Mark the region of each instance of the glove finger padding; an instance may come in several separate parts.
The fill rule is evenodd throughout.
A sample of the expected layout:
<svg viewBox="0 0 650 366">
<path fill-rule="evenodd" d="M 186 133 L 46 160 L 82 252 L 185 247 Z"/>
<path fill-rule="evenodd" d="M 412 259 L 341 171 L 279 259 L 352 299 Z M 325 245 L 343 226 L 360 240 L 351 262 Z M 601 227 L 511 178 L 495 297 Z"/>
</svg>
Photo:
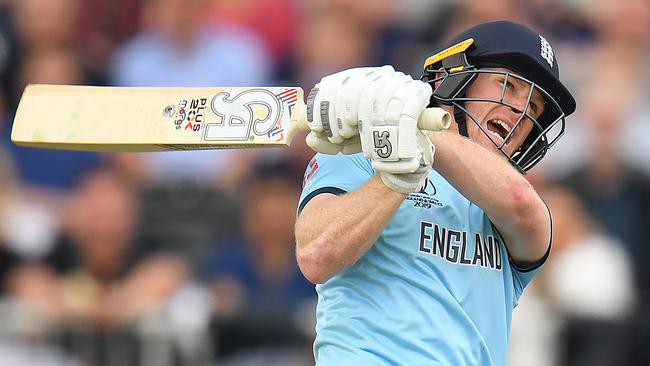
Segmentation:
<svg viewBox="0 0 650 366">
<path fill-rule="evenodd" d="M 420 163 L 420 167 L 432 167 L 434 162 L 435 151 L 435 147 L 428 137 L 425 132 L 418 130 L 416 133 L 416 137 L 418 142 L 418 146 L 422 153 Z"/>
<path fill-rule="evenodd" d="M 379 67 L 357 68 L 343 71 L 323 78 L 311 91 L 307 100 L 308 124 L 311 130 L 321 134 L 334 144 L 343 144 L 345 140 L 353 137 L 358 134 L 357 124 L 359 99 L 367 83 L 382 75 L 394 73 L 394 69 L 390 66 Z M 316 144 L 317 148 L 326 145 Z"/>
<path fill-rule="evenodd" d="M 342 144 L 335 144 L 321 134 L 312 131 L 307 135 L 306 140 L 307 145 L 315 151 L 326 154 L 334 155 L 340 152 L 344 154 L 354 154 L 361 151 L 361 145 L 359 135 L 354 136 L 348 139 L 343 140 Z"/>
<path fill-rule="evenodd" d="M 335 155 L 341 151 L 341 146 L 337 144 L 330 142 L 328 138 L 322 133 L 311 131 L 306 137 L 306 143 L 309 147 L 315 151 L 326 154 Z"/>
<path fill-rule="evenodd" d="M 398 144 L 399 148 L 398 153 L 400 158 L 409 158 L 418 157 L 422 152 L 422 147 L 417 139 L 418 133 L 422 134 L 417 125 L 420 114 L 426 108 L 429 103 L 432 90 L 428 84 L 418 81 L 414 81 L 411 83 L 407 83 L 398 91 L 396 96 L 392 102 L 396 104 L 398 99 L 402 106 L 399 118 L 399 133 Z"/>
<path fill-rule="evenodd" d="M 344 141 L 341 146 L 341 152 L 344 154 L 353 154 L 357 153 L 361 151 L 361 146 L 360 137 L 361 136 L 357 135 L 345 140 Z"/>
<path fill-rule="evenodd" d="M 341 89 L 337 92 L 335 106 L 335 113 L 340 136 L 345 139 L 358 135 L 358 107 L 360 95 L 363 89 L 371 80 L 373 75 L 377 73 L 377 69 L 369 72 L 361 77 L 348 76 L 343 82 Z"/>
<path fill-rule="evenodd" d="M 359 131 L 361 138 L 362 149 L 366 158 L 373 159 L 373 153 L 374 147 L 376 141 L 382 145 L 377 147 L 383 151 L 374 155 L 375 159 L 394 161 L 398 160 L 397 150 L 398 144 L 392 143 L 392 139 L 398 136 L 397 130 L 388 126 L 396 127 L 399 123 L 399 117 L 389 121 L 386 120 L 387 109 L 395 92 L 399 87 L 413 78 L 400 72 L 395 72 L 376 78 L 370 83 L 366 85 L 359 102 L 358 116 L 359 120 Z M 391 141 L 390 148 L 382 143 L 387 141 Z M 385 129 L 377 129 L 376 126 L 385 126 Z M 367 130 L 362 131 L 363 127 Z"/>
<path fill-rule="evenodd" d="M 391 77 L 387 77 L 369 85 L 363 96 L 359 109 L 361 144 L 365 156 L 370 159 L 375 170 L 389 173 L 400 174 L 413 173 L 422 165 L 431 165 L 433 158 L 431 144 L 427 137 L 419 130 L 417 125 L 419 116 L 428 104 L 431 93 L 431 87 L 427 84 L 400 73 L 394 73 Z"/>
</svg>

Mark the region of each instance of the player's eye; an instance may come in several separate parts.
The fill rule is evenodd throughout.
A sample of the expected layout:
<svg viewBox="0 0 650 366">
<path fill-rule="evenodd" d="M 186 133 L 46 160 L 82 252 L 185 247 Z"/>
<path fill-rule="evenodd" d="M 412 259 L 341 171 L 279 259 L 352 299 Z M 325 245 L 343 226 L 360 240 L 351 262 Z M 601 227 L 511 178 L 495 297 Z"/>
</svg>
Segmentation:
<svg viewBox="0 0 650 366">
<path fill-rule="evenodd" d="M 508 90 L 513 90 L 515 89 L 515 85 L 506 77 L 502 77 L 497 79 L 500 85 L 504 88 Z"/>
</svg>

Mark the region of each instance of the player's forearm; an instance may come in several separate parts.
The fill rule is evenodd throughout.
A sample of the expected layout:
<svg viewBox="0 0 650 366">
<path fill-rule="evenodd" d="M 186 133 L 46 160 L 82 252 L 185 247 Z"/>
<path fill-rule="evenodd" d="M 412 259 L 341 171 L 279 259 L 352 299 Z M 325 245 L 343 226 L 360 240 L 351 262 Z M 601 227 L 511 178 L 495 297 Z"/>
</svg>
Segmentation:
<svg viewBox="0 0 650 366">
<path fill-rule="evenodd" d="M 355 191 L 339 196 L 315 197 L 304 209 L 296 223 L 296 238 L 298 263 L 303 273 L 311 282 L 322 283 L 341 271 L 351 266 L 371 248 L 404 199 L 405 195 L 391 191 L 375 176 Z"/>
<path fill-rule="evenodd" d="M 431 133 L 431 139 L 436 147 L 434 168 L 468 199 L 481 207 L 501 231 L 518 243 L 523 241 L 532 243 L 526 247 L 508 246 L 517 257 L 525 260 L 541 258 L 548 245 L 550 225 L 548 211 L 530 183 L 518 172 L 510 164 L 506 159 L 463 137 L 449 132 Z"/>
</svg>

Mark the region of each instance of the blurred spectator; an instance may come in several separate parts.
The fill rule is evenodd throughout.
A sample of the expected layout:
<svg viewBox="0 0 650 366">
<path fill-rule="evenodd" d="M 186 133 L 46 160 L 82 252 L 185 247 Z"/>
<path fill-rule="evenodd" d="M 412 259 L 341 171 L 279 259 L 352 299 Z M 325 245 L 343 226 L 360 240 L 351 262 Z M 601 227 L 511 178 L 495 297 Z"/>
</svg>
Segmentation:
<svg viewBox="0 0 650 366">
<path fill-rule="evenodd" d="M 426 53 L 431 52 L 438 37 L 447 24 L 450 5 L 445 2 L 425 2 L 414 0 L 396 2 L 383 0 L 368 2 L 345 0 L 309 1 L 304 5 L 306 17 L 313 20 L 304 25 L 306 31 L 301 34 L 297 46 L 297 69 L 300 85 L 310 88 L 323 76 L 351 67 L 391 64 L 398 69 L 416 76 L 421 72 L 421 65 Z M 311 42 L 317 38 L 321 42 Z"/>
<path fill-rule="evenodd" d="M 117 40 L 121 41 L 135 32 L 135 18 L 137 14 L 136 0 L 117 0 L 109 2 L 102 0 L 22 0 L 13 2 L 11 23 L 19 41 L 21 58 L 26 54 L 37 53 L 44 48 L 57 48 L 72 49 L 78 56 L 79 72 L 83 72 L 85 82 L 97 85 L 106 85 L 106 69 Z M 22 86 L 18 85 L 17 92 L 22 91 Z"/>
<path fill-rule="evenodd" d="M 190 283 L 187 265 L 178 256 L 149 247 L 144 249 L 137 236 L 139 209 L 135 191 L 111 170 L 101 169 L 85 175 L 74 191 L 65 219 L 66 226 L 55 248 L 44 262 L 24 265 L 13 271 L 8 281 L 7 292 L 22 306 L 13 310 L 26 312 L 20 319 L 26 316 L 32 319 L 35 341 L 52 339 L 69 352 L 88 364 L 107 365 L 138 365 L 171 364 L 170 358 L 184 361 L 183 365 L 204 364 L 211 353 L 207 349 L 211 344 L 205 333 L 208 325 L 209 300 L 200 288 Z"/>
<path fill-rule="evenodd" d="M 138 25 L 140 0 L 77 0 L 79 8 L 78 36 L 80 37 L 81 55 L 85 67 L 95 74 L 101 75 L 105 81 L 109 71 L 110 63 L 113 53 L 118 46 L 136 33 Z"/>
<path fill-rule="evenodd" d="M 594 31 L 585 14 L 581 13 L 579 8 L 563 0 L 534 0 L 532 1 L 527 1 L 523 10 L 526 14 L 545 36 L 564 43 L 568 43 L 577 44 L 593 40 L 594 36 Z"/>
<path fill-rule="evenodd" d="M 586 365 L 594 363 L 579 363 L 586 360 L 602 359 L 607 361 L 598 365 L 617 365 L 618 354 L 611 351 L 622 348 L 622 343 L 611 340 L 607 331 L 617 329 L 616 325 L 632 313 L 636 299 L 630 257 L 619 242 L 605 235 L 595 226 L 575 195 L 565 188 L 557 187 L 546 187 L 539 191 L 552 213 L 553 219 L 553 245 L 552 254 L 539 276 L 530 285 L 514 312 L 509 364 L 514 365 L 545 366 L 560 365 Z M 580 335 L 583 345 L 593 346 L 606 339 L 610 342 L 608 347 L 571 349 L 566 347 L 567 336 L 581 330 L 573 327 L 577 324 L 590 324 Z M 601 358 L 608 353 L 609 358 Z"/>
<path fill-rule="evenodd" d="M 50 72 L 43 75 L 47 82 L 54 83 L 73 83 L 77 84 L 86 83 L 101 85 L 106 84 L 106 79 L 99 69 L 89 64 L 84 56 L 86 47 L 82 41 L 84 33 L 80 32 L 80 22 L 81 18 L 80 5 L 87 2 L 76 0 L 26 0 L 24 1 L 11 1 L 9 20 L 6 25 L 10 30 L 10 35 L 15 36 L 17 44 L 13 46 L 12 58 L 20 65 L 12 69 L 13 73 L 8 78 L 8 97 L 14 109 L 25 85 L 31 82 L 39 82 L 29 78 L 25 79 L 25 74 L 31 74 L 31 71 L 24 72 L 19 70 L 25 67 L 45 68 L 42 64 L 51 62 L 56 64 L 48 68 Z M 59 56 L 65 53 L 69 57 L 73 57 L 74 61 L 65 61 L 68 68 L 75 67 L 72 72 L 80 75 L 74 77 L 72 82 L 68 79 L 71 71 L 66 69 L 61 77 L 62 81 L 58 81 L 57 68 L 61 68 L 61 59 L 52 59 L 51 55 L 58 52 Z M 34 61 L 45 56 L 43 61 Z"/>
<path fill-rule="evenodd" d="M 85 80 L 81 64 L 77 52 L 72 48 L 66 47 L 44 46 L 45 47 L 36 48 L 25 53 L 20 75 L 20 84 L 21 90 L 30 83 L 55 84 L 84 84 Z"/>
<path fill-rule="evenodd" d="M 19 256 L 23 260 L 39 260 L 51 250 L 55 242 L 57 233 L 60 227 L 60 219 L 55 212 L 42 201 L 42 196 L 34 197 L 24 190 L 13 187 L 3 193 L 2 212 L 0 219 L 0 230 L 4 248 Z"/>
<path fill-rule="evenodd" d="M 423 29 L 431 25 L 432 19 L 436 19 L 438 14 L 447 12 L 450 7 L 454 6 L 457 2 L 454 0 L 440 0 L 436 1 L 424 0 L 399 0 L 395 10 L 397 19 L 397 20 L 403 27 L 407 27 Z"/>
<path fill-rule="evenodd" d="M 632 50 L 627 46 L 615 43 L 593 45 L 577 50 L 579 54 L 575 67 L 580 70 L 567 70 L 567 77 L 574 79 L 580 102 L 576 116 L 568 120 L 565 136 L 553 147 L 543 165 L 548 168 L 550 175 L 555 178 L 565 175 L 593 157 L 593 144 L 589 141 L 593 134 L 590 119 L 601 112 L 611 117 L 596 117 L 598 118 L 617 118 L 616 136 L 609 139 L 616 151 L 615 155 L 624 162 L 650 174 L 650 148 L 647 142 L 650 137 L 650 126 L 647 122 L 648 108 L 646 101 L 650 96 L 648 84 L 650 77 L 648 58 L 638 53 L 639 49 Z M 650 52 L 650 48 L 642 49 L 644 54 Z M 613 64 L 620 65 L 614 68 L 604 66 Z M 589 58 L 584 57 L 585 52 L 591 53 Z M 627 57 L 621 58 L 622 53 Z"/>
<path fill-rule="evenodd" d="M 506 19 L 531 26 L 531 22 L 525 13 L 525 2 L 517 0 L 476 1 L 470 0 L 460 0 L 456 2 L 457 8 L 455 11 L 456 17 L 447 30 L 447 35 L 457 34 L 461 31 L 475 25 L 486 22 Z"/>
<path fill-rule="evenodd" d="M 373 39 L 366 29 L 365 29 L 349 15 L 330 13 L 325 13 L 314 16 L 299 35 L 297 47 L 297 72 L 298 84 L 309 91 L 322 77 L 347 68 L 372 65 L 376 54 L 373 48 Z"/>
<path fill-rule="evenodd" d="M 449 6 L 435 2 L 427 2 L 425 6 L 419 6 L 424 14 L 418 14 L 420 18 L 426 15 L 426 22 L 411 21 L 413 10 L 410 6 L 417 1 L 410 1 L 409 3 L 383 0 L 367 2 L 348 0 L 307 1 L 306 11 L 308 16 L 318 21 L 315 25 L 307 25 L 308 29 L 313 27 L 316 34 L 305 34 L 307 51 L 317 52 L 313 61 L 317 62 L 315 66 L 321 65 L 326 67 L 322 71 L 314 70 L 313 82 L 318 81 L 320 71 L 322 76 L 350 67 L 389 64 L 400 70 L 417 76 L 421 73 L 422 61 L 432 49 L 431 41 L 436 40 L 447 24 L 444 20 L 449 14 Z M 330 43 L 312 45 L 308 43 L 309 38 L 328 39 L 324 33 L 341 32 L 341 36 L 333 35 Z M 344 48 L 337 49 L 334 40 L 345 41 Z M 322 58 L 327 52 L 332 60 L 326 60 Z M 351 57 L 358 57 L 357 61 Z"/>
<path fill-rule="evenodd" d="M 394 10 L 394 17 L 388 30 L 384 32 L 382 39 L 383 47 L 381 64 L 391 64 L 397 69 L 416 77 L 421 75 L 423 61 L 432 54 L 443 41 L 442 39 L 450 25 L 455 21 L 455 3 L 451 1 L 401 0 Z"/>
<path fill-rule="evenodd" d="M 595 225 L 575 194 L 564 188 L 556 188 L 542 189 L 541 194 L 553 214 L 553 258 L 543 270 L 542 278 L 550 298 L 563 313 L 575 316 L 604 319 L 621 319 L 630 314 L 633 309 L 636 299 L 630 255 L 626 251 L 621 242 L 616 240 L 602 232 L 601 228 Z"/>
<path fill-rule="evenodd" d="M 113 79 L 117 85 L 132 86 L 243 86 L 258 84 L 263 85 L 269 81 L 269 59 L 262 44 L 250 33 L 242 29 L 224 27 L 208 24 L 204 12 L 207 0 L 144 0 L 141 11 L 142 31 L 120 49 L 115 58 Z"/>
<path fill-rule="evenodd" d="M 7 123 L 2 130 L 2 141 L 13 157 L 22 183 L 35 190 L 46 191 L 66 191 L 71 189 L 77 178 L 85 172 L 101 163 L 103 157 L 97 153 L 64 151 L 58 150 L 47 150 L 19 147 L 10 142 L 11 123 Z M 21 88 L 30 83 L 73 84 L 82 84 L 84 80 L 77 55 L 73 50 L 61 47 L 43 47 L 27 53 L 21 68 Z"/>
<path fill-rule="evenodd" d="M 386 7 L 390 16 L 384 20 L 383 28 L 390 26 L 389 30 L 384 29 L 382 40 L 383 46 L 381 63 L 388 63 L 403 71 L 419 77 L 422 71 L 422 64 L 425 58 L 430 56 L 453 35 L 472 26 L 483 22 L 506 19 L 530 25 L 530 21 L 524 11 L 526 7 L 518 0 L 477 1 L 465 0 L 442 0 L 436 1 L 402 0 L 398 2 L 392 2 L 392 7 Z"/>
<path fill-rule="evenodd" d="M 585 10 L 595 27 L 599 38 L 599 48 L 607 51 L 606 59 L 596 58 L 597 62 L 591 69 L 600 73 L 605 62 L 614 63 L 619 66 L 616 71 L 606 70 L 610 73 L 623 74 L 619 76 L 624 82 L 623 88 L 626 93 L 623 108 L 625 121 L 624 125 L 625 139 L 623 150 L 629 163 L 650 174 L 650 146 L 647 142 L 650 138 L 650 124 L 648 120 L 650 109 L 647 102 L 650 98 L 650 2 L 646 0 L 631 0 L 624 3 L 614 0 L 599 0 L 593 5 L 586 6 Z"/>
<path fill-rule="evenodd" d="M 634 75 L 633 70 L 601 70 L 598 77 L 582 98 L 581 111 L 586 159 L 580 166 L 560 180 L 563 184 L 571 188 L 608 234 L 622 241 L 626 250 L 634 261 L 637 282 L 645 293 L 650 291 L 650 273 L 647 269 L 646 262 L 650 255 L 647 239 L 650 235 L 650 214 L 647 208 L 650 204 L 650 177 L 630 164 L 623 154 L 626 139 L 624 134 L 630 105 L 635 102 L 636 96 L 632 87 Z M 608 92 L 603 94 L 604 87 Z"/>
<path fill-rule="evenodd" d="M 620 147 L 626 162 L 650 174 L 650 145 L 646 143 L 650 137 L 650 126 L 647 122 L 648 108 L 646 101 L 650 98 L 650 41 L 650 2 L 643 0 L 634 0 L 624 3 L 614 0 L 599 0 L 595 2 L 575 2 L 573 6 L 582 11 L 582 17 L 587 20 L 595 35 L 589 47 L 572 45 L 559 50 L 569 62 L 564 64 L 563 76 L 569 79 L 577 92 L 603 93 L 609 96 L 608 105 L 617 110 L 623 120 L 621 128 L 623 132 L 622 138 L 627 142 Z M 579 120 L 573 118 L 572 132 L 560 143 L 565 153 L 557 155 L 558 159 L 552 163 L 556 167 L 564 158 L 574 164 L 576 159 L 569 157 L 573 155 L 581 156 L 580 136 L 584 134 L 576 124 Z M 584 107 L 578 106 L 579 113 Z M 613 68 L 606 65 L 618 65 Z"/>
<path fill-rule="evenodd" d="M 19 63 L 16 56 L 17 52 L 17 44 L 14 30 L 12 26 L 12 18 L 9 7 L 5 0 L 0 0 L 0 119 L 0 127 L 4 122 L 5 116 L 15 103 L 11 91 L 13 90 L 14 76 Z"/>
<path fill-rule="evenodd" d="M 207 0 L 144 0 L 141 10 L 142 31 L 119 49 L 114 59 L 112 78 L 115 84 L 125 86 L 192 86 L 199 87 L 268 85 L 271 73 L 269 55 L 260 41 L 247 31 L 227 26 L 208 24 L 205 12 Z M 237 153 L 233 151 L 192 151 L 188 152 L 169 152 L 139 155 L 145 171 L 157 182 L 169 182 L 188 180 L 211 183 L 228 174 Z"/>
<path fill-rule="evenodd" d="M 18 37 L 23 47 L 28 50 L 35 50 L 46 47 L 69 47 L 75 44 L 77 40 L 78 11 L 79 11 L 77 0 L 22 0 L 18 1 L 12 1 L 14 19 Z"/>
<path fill-rule="evenodd" d="M 140 195 L 143 201 L 142 214 L 141 237 L 146 243 L 155 243 L 160 247 L 173 250 L 184 257 L 193 268 L 198 268 L 204 262 L 206 254 L 211 252 L 215 242 L 222 242 L 225 238 L 232 237 L 237 230 L 238 208 L 233 195 L 216 188 L 188 181 L 182 183 L 150 186 L 140 191 Z M 238 160 L 238 164 L 245 165 L 244 161 Z"/>
<path fill-rule="evenodd" d="M 379 0 L 368 3 L 364 3 L 352 0 L 325 0 L 321 1 L 314 1 L 315 7 L 312 11 L 321 12 L 325 11 L 334 14 L 348 14 L 354 22 L 358 24 L 363 28 L 372 32 L 376 32 L 380 31 L 393 21 L 397 7 L 394 1 L 388 0 Z"/>
<path fill-rule="evenodd" d="M 595 0 L 585 4 L 583 8 L 587 16 L 595 27 L 601 40 L 600 41 L 605 43 L 614 42 L 630 46 L 642 53 L 644 44 L 647 52 L 647 47 L 650 41 L 650 10 L 650 3 L 646 0 L 630 0 L 623 2 L 615 0 Z"/>
<path fill-rule="evenodd" d="M 211 21 L 225 26 L 234 26 L 240 28 L 245 28 L 253 32 L 264 41 L 265 46 L 273 57 L 276 75 L 283 79 L 289 75 L 283 74 L 289 72 L 288 68 L 293 56 L 293 46 L 302 24 L 302 19 L 299 15 L 298 2 L 291 0 L 222 0 L 211 2 Z"/>
<path fill-rule="evenodd" d="M 347 32 L 348 36 L 332 37 L 332 41 L 336 39 L 347 39 L 354 32 L 359 34 L 363 39 L 362 59 L 355 64 L 338 68 L 343 69 L 348 67 L 389 64 L 402 71 L 417 76 L 421 73 L 422 60 L 427 57 L 425 53 L 431 52 L 444 27 L 449 24 L 446 20 L 450 12 L 450 6 L 441 2 L 427 2 L 426 5 L 413 6 L 417 1 L 398 1 L 383 0 L 368 2 L 364 2 L 349 0 L 310 1 L 308 9 L 310 16 L 324 20 L 335 19 L 350 24 L 346 28 L 339 30 L 334 30 L 336 25 L 330 21 L 334 32 Z M 327 52 L 331 52 L 330 56 L 339 57 L 336 48 L 323 48 Z M 313 46 L 317 49 L 321 46 L 317 44 Z M 414 15 L 420 8 L 420 14 Z M 426 21 L 421 21 L 422 17 L 426 17 Z M 333 72 L 329 71 L 322 75 L 326 75 Z M 320 39 L 328 36 L 320 35 Z M 419 18 L 419 21 L 412 18 Z"/>
<path fill-rule="evenodd" d="M 22 260 L 20 256 L 13 251 L 9 246 L 7 237 L 9 229 L 7 219 L 14 208 L 14 204 L 17 194 L 17 183 L 15 180 L 14 168 L 10 159 L 4 150 L 0 148 L 0 296 L 5 294 L 5 289 L 6 281 L 12 271 L 21 264 Z"/>
<path fill-rule="evenodd" d="M 138 202 L 130 187 L 109 170 L 99 170 L 85 175 L 74 191 L 68 212 L 65 217 L 65 229 L 56 246 L 44 262 L 46 266 L 32 272 L 37 274 L 39 281 L 30 282 L 28 272 L 18 276 L 12 284 L 13 293 L 28 299 L 33 294 L 39 294 L 29 286 L 44 282 L 48 272 L 52 277 L 51 283 L 60 286 L 52 291 L 60 296 L 41 303 L 42 305 L 60 302 L 62 307 L 62 318 L 55 320 L 64 322 L 87 321 L 101 327 L 121 326 L 156 308 L 186 281 L 186 269 L 184 263 L 173 256 L 151 253 L 145 256 L 138 244 L 136 234 L 138 219 Z"/>
<path fill-rule="evenodd" d="M 305 319 L 303 315 L 312 313 L 315 299 L 315 288 L 301 275 L 295 262 L 293 230 L 297 202 L 300 186 L 300 173 L 286 168 L 289 164 L 279 162 L 274 165 L 256 170 L 246 183 L 242 196 L 242 235 L 216 251 L 216 257 L 208 267 L 208 274 L 212 281 L 215 297 L 215 308 L 217 319 L 217 335 L 220 342 L 218 349 L 219 355 L 225 358 L 243 352 L 255 358 L 253 350 L 267 349 L 276 350 L 270 353 L 293 355 L 289 350 L 298 346 L 298 353 L 305 357 L 309 355 L 309 337 L 313 324 L 312 315 Z M 304 328 L 311 330 L 304 334 Z"/>
</svg>

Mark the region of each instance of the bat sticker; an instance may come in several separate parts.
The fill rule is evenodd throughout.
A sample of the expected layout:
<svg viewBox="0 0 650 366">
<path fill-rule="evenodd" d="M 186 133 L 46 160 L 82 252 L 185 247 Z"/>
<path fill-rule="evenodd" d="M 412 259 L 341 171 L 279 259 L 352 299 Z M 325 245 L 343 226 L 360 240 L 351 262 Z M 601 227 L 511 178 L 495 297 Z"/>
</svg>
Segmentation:
<svg viewBox="0 0 650 366">
<path fill-rule="evenodd" d="M 220 117 L 220 121 L 206 123 L 204 140 L 208 141 L 215 140 L 233 140 L 238 141 L 253 140 L 255 136 L 265 136 L 278 125 L 282 112 L 282 104 L 276 95 L 267 90 L 261 89 L 249 89 L 231 97 L 229 92 L 218 93 L 213 98 L 210 106 L 213 113 Z"/>
<path fill-rule="evenodd" d="M 207 104 L 207 98 L 199 98 L 197 99 L 191 99 L 189 106 L 189 110 L 185 119 L 185 123 L 184 130 L 191 130 L 196 132 L 200 130 L 202 125 L 204 121 L 205 111 Z"/>
<path fill-rule="evenodd" d="M 289 125 L 290 116 L 297 101 L 298 97 L 298 89 L 288 89 L 276 95 L 282 104 L 282 114 L 279 122 L 276 127 L 271 130 L 268 134 L 268 138 L 271 139 L 275 138 L 275 141 L 283 141 L 285 138 L 285 126 Z"/>
</svg>

